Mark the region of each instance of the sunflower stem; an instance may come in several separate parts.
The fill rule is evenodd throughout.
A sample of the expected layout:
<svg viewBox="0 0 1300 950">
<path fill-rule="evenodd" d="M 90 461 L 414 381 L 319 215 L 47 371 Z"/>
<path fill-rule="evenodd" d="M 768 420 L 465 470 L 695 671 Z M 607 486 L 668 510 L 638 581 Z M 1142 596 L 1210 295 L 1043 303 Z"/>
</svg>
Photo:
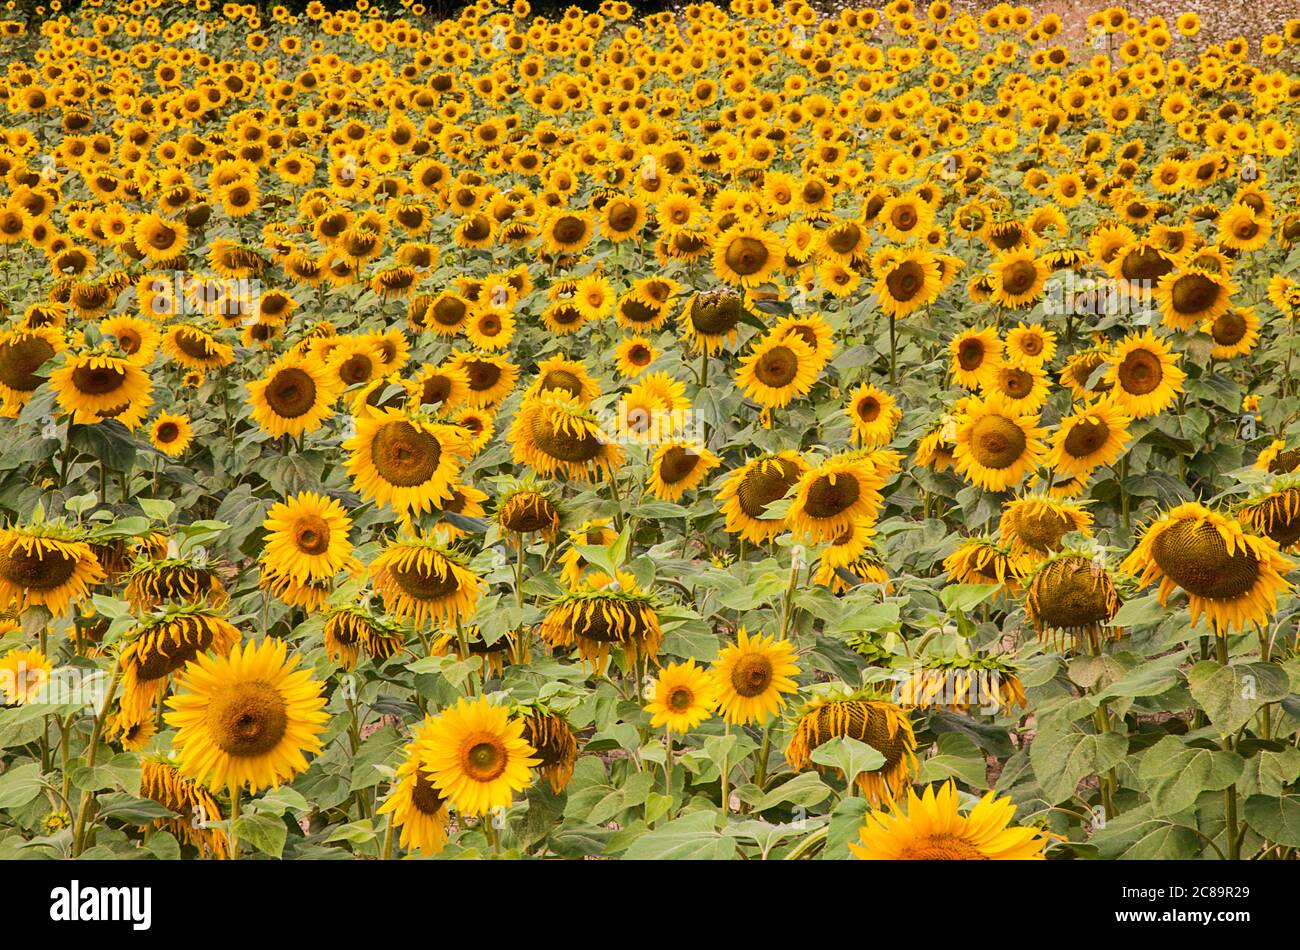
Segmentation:
<svg viewBox="0 0 1300 950">
<path fill-rule="evenodd" d="M 518 539 L 518 545 L 515 569 L 515 590 L 518 609 L 522 612 L 524 608 L 523 575 L 526 549 L 525 538 L 521 535 Z"/>
<path fill-rule="evenodd" d="M 121 663 L 120 658 L 115 659 L 110 678 L 110 683 L 95 719 L 86 754 L 86 768 L 93 768 L 96 760 L 99 742 L 108 713 L 116 693 L 121 676 Z M 93 790 L 84 790 L 80 801 L 74 831 L 72 857 L 79 857 L 83 849 L 87 827 L 87 820 L 94 796 Z"/>
<path fill-rule="evenodd" d="M 1224 790 L 1225 833 L 1228 847 L 1228 860 L 1241 860 L 1241 837 L 1239 833 L 1237 791 L 1235 781 Z M 1228 646 L 1226 636 L 1216 636 L 1216 645 L 1217 657 L 1221 665 L 1225 667 L 1229 666 Z M 1224 751 L 1233 751 L 1233 741 L 1231 736 L 1226 736 L 1221 740 Z"/>
<path fill-rule="evenodd" d="M 230 860 L 237 860 L 239 856 L 240 842 L 236 828 L 236 825 L 240 815 L 240 786 L 232 784 L 229 789 L 231 801 L 231 809 L 228 833 Z"/>
<path fill-rule="evenodd" d="M 754 784 L 762 788 L 766 778 L 767 766 L 770 753 L 771 741 L 771 731 L 772 723 L 771 720 L 764 726 L 762 742 L 756 754 Z"/>
<path fill-rule="evenodd" d="M 890 313 L 889 318 L 889 333 L 890 351 L 889 374 L 890 386 L 896 385 L 896 319 L 894 315 Z"/>
<path fill-rule="evenodd" d="M 669 800 L 668 814 L 671 815 L 673 808 L 673 783 L 672 779 L 673 763 L 673 757 L 671 731 L 670 727 L 665 727 L 665 784 L 666 794 Z"/>
<path fill-rule="evenodd" d="M 391 859 L 394 836 L 394 822 L 392 813 L 390 812 L 387 817 L 386 829 L 380 854 L 380 860 L 386 860 Z"/>
<path fill-rule="evenodd" d="M 721 822 L 724 828 L 727 822 L 729 807 L 729 791 L 728 787 L 729 777 L 729 757 L 730 745 L 728 742 L 723 749 L 720 773 L 721 803 Z M 724 735 L 728 740 L 731 736 L 729 720 L 725 727 Z"/>
</svg>

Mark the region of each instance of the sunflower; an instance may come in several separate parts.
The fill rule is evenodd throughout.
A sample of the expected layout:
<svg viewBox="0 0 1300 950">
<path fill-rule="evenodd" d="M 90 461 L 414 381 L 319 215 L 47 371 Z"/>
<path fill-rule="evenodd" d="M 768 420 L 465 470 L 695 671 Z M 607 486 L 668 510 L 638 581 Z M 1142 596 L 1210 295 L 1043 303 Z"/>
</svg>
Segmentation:
<svg viewBox="0 0 1300 950">
<path fill-rule="evenodd" d="M 616 585 L 595 586 L 590 580 L 582 587 L 560 596 L 550 606 L 540 630 L 542 640 L 553 648 L 576 646 L 584 663 L 591 662 L 598 676 L 604 673 L 610 651 L 615 646 L 622 646 L 629 670 L 642 659 L 651 660 L 657 657 L 662 639 L 658 616 L 651 598 L 635 589 L 628 590 Z"/>
<path fill-rule="evenodd" d="M 312 492 L 302 492 L 274 505 L 268 513 L 263 525 L 267 532 L 264 549 L 265 560 L 275 570 L 300 582 L 332 578 L 352 562 L 352 547 L 348 537 L 352 522 L 342 505 L 337 500 Z"/>
<path fill-rule="evenodd" d="M 1120 568 L 1137 577 L 1141 588 L 1160 578 L 1158 599 L 1163 607 L 1176 587 L 1187 592 L 1193 625 L 1205 614 L 1220 637 L 1230 630 L 1244 631 L 1251 625 L 1265 625 L 1277 610 L 1277 597 L 1292 586 L 1281 576 L 1294 565 L 1280 554 L 1277 543 L 1270 538 L 1247 534 L 1236 519 L 1226 517 L 1192 501 L 1175 507 L 1144 530 L 1141 540 Z"/>
<path fill-rule="evenodd" d="M 1182 389 L 1185 374 L 1178 366 L 1179 358 L 1173 354 L 1168 344 L 1149 330 L 1141 334 L 1126 337 L 1107 358 L 1108 368 L 1104 379 L 1111 385 L 1114 398 L 1134 419 L 1142 419 L 1162 412 L 1174 403 Z"/>
<path fill-rule="evenodd" d="M 697 353 L 711 356 L 736 339 L 738 326 L 745 315 L 743 300 L 739 294 L 728 288 L 693 295 L 678 320 L 681 327 L 681 337 L 689 342 Z"/>
<path fill-rule="evenodd" d="M 192 443 L 193 433 L 189 417 L 183 414 L 160 413 L 154 420 L 150 428 L 150 443 L 162 453 L 171 457 L 183 456 Z"/>
<path fill-rule="evenodd" d="M 657 359 L 659 352 L 650 340 L 640 335 L 623 338 L 616 347 L 615 354 L 617 371 L 621 376 L 632 378 L 639 376 L 651 364 Z"/>
<path fill-rule="evenodd" d="M 1089 535 L 1093 517 L 1079 505 L 1059 502 L 1040 496 L 1026 496 L 1005 503 L 997 532 L 1003 543 L 1008 545 L 1011 558 L 1018 559 L 1027 554 L 1039 559 L 1060 549 L 1063 536 L 1076 532 Z"/>
<path fill-rule="evenodd" d="M 355 419 L 355 435 L 341 445 L 350 454 L 345 466 L 355 489 L 362 497 L 390 507 L 401 516 L 432 511 L 451 498 L 450 486 L 459 478 L 464 458 L 470 451 L 464 430 L 454 425 L 429 421 L 421 415 L 384 407 Z"/>
<path fill-rule="evenodd" d="M 1003 357 L 1009 364 L 1030 368 L 1040 368 L 1050 363 L 1056 353 L 1056 334 L 1038 324 L 1027 325 L 1021 322 L 1016 327 L 1007 331 Z"/>
<path fill-rule="evenodd" d="M 845 412 L 852 422 L 855 440 L 869 449 L 888 442 L 892 439 L 894 431 L 902 417 L 902 413 L 892 396 L 875 386 L 865 383 L 854 389 Z"/>
<path fill-rule="evenodd" d="M 152 388 L 150 378 L 141 367 L 127 359 L 103 354 L 88 353 L 74 354 L 69 353 L 63 364 L 50 373 L 50 383 L 64 412 L 74 412 L 90 421 L 99 421 L 94 417 L 121 411 L 124 406 L 144 404 Z"/>
<path fill-rule="evenodd" d="M 55 616 L 66 615 L 70 606 L 88 599 L 93 588 L 106 581 L 106 575 L 89 544 L 75 537 L 72 532 L 53 523 L 0 530 L 0 608 L 19 613 L 35 605 L 42 605 Z"/>
<path fill-rule="evenodd" d="M 1222 314 L 1212 320 L 1207 320 L 1200 328 L 1202 332 L 1210 336 L 1215 345 L 1210 352 L 1211 359 L 1226 360 L 1250 353 L 1259 340 L 1260 321 L 1253 308 L 1231 307 Z"/>
<path fill-rule="evenodd" d="M 467 353 L 453 351 L 445 364 L 451 368 L 464 370 L 469 382 L 468 403 L 475 407 L 494 407 L 500 405 L 513 389 L 518 378 L 518 368 L 503 357 L 482 353 Z"/>
<path fill-rule="evenodd" d="M 1237 286 L 1223 276 L 1192 268 L 1184 272 L 1174 271 L 1162 277 L 1156 287 L 1155 298 L 1159 304 L 1165 325 L 1178 331 L 1187 331 L 1218 318 L 1228 310 L 1231 295 L 1236 291 Z"/>
<path fill-rule="evenodd" d="M 492 703 L 486 696 L 472 700 L 464 698 L 431 720 L 416 744 L 416 752 L 427 769 L 432 784 L 461 814 L 478 816 L 509 807 L 514 793 L 528 788 L 534 781 L 530 769 L 539 764 L 534 747 L 523 738 L 524 723 L 519 719 L 511 719 L 508 708 Z"/>
<path fill-rule="evenodd" d="M 162 350 L 180 365 L 188 369 L 208 372 L 229 365 L 234 359 L 233 347 L 219 341 L 210 332 L 191 324 L 180 324 L 169 329 L 162 339 Z"/>
<path fill-rule="evenodd" d="M 497 510 L 497 524 L 504 532 L 518 537 L 519 544 L 524 542 L 522 536 L 539 531 L 548 544 L 554 541 L 560 527 L 560 513 L 553 499 L 534 482 L 525 482 L 516 486 L 500 498 Z"/>
<path fill-rule="evenodd" d="M 586 481 L 599 474 L 612 472 L 623 460 L 623 450 L 611 441 L 596 415 L 568 397 L 566 393 L 548 392 L 523 402 L 515 417 L 509 436 L 515 463 L 529 466 L 541 476 L 548 477 L 561 473 L 575 480 Z"/>
<path fill-rule="evenodd" d="M 651 716 L 651 727 L 665 727 L 668 731 L 683 735 L 693 729 L 711 716 L 717 704 L 717 687 L 715 681 L 705 669 L 696 666 L 694 657 L 683 662 L 670 664 L 662 668 L 651 686 L 645 709 Z"/>
<path fill-rule="evenodd" d="M 777 337 L 770 333 L 746 356 L 741 359 L 735 380 L 745 396 L 767 408 L 782 408 L 795 398 L 807 395 L 816 381 L 818 371 L 815 351 L 797 336 Z"/>
<path fill-rule="evenodd" d="M 554 794 L 560 794 L 571 779 L 578 752 L 576 738 L 570 725 L 563 715 L 542 705 L 525 705 L 516 707 L 515 714 L 523 723 L 522 737 L 535 751 L 538 760 L 537 771 L 546 778 Z"/>
<path fill-rule="evenodd" d="M 221 860 L 229 857 L 229 838 L 218 826 L 223 819 L 219 803 L 205 788 L 182 775 L 170 758 L 153 756 L 141 760 L 140 796 L 154 801 L 176 814 L 172 817 L 155 819 L 152 823 L 153 827 L 170 831 L 174 837 L 197 849 L 202 857 L 209 856 Z"/>
<path fill-rule="evenodd" d="M 1122 455 L 1131 436 L 1128 427 L 1132 421 L 1121 403 L 1112 398 L 1103 398 L 1065 417 L 1053 437 L 1051 450 L 1046 461 L 1057 473 L 1067 476 L 1086 476 L 1098 467 L 1111 464 Z"/>
<path fill-rule="evenodd" d="M 796 723 L 784 756 L 793 771 L 803 771 L 813 764 L 811 756 L 815 749 L 834 738 L 849 737 L 869 745 L 886 759 L 877 769 L 854 776 L 843 776 L 848 781 L 855 782 L 865 798 L 875 806 L 892 799 L 907 785 L 916 763 L 915 753 L 916 741 L 912 726 L 905 711 L 892 702 L 869 694 L 839 698 L 819 698 L 808 705 Z"/>
<path fill-rule="evenodd" d="M 417 850 L 430 855 L 440 854 L 445 847 L 450 819 L 447 800 L 433 784 L 429 762 L 421 752 L 429 737 L 432 720 L 427 719 L 412 732 L 412 741 L 403 748 L 403 761 L 394 775 L 395 783 L 389 795 L 376 810 L 377 815 L 390 814 L 392 822 L 399 830 L 398 845 L 408 851 Z"/>
<path fill-rule="evenodd" d="M 921 438 L 914 455 L 915 464 L 929 468 L 936 472 L 941 472 L 951 467 L 954 462 L 955 437 L 956 429 L 955 418 L 947 413 L 944 418 Z"/>
<path fill-rule="evenodd" d="M 818 543 L 836 538 L 857 520 L 875 521 L 884 500 L 880 490 L 888 479 L 867 455 L 851 452 L 831 457 L 820 465 L 803 473 L 799 480 L 787 516 L 790 529 L 799 537 Z"/>
<path fill-rule="evenodd" d="M 125 751 L 134 752 L 143 751 L 157 732 L 156 716 L 148 716 L 141 718 L 127 717 L 120 712 L 106 720 L 105 731 L 108 736 L 119 743 Z"/>
<path fill-rule="evenodd" d="M 286 643 L 268 637 L 256 643 L 250 641 L 222 656 L 201 655 L 187 666 L 178 679 L 178 692 L 169 698 L 164 721 L 177 730 L 172 742 L 180 757 L 179 772 L 210 788 L 248 788 L 254 793 L 269 786 L 275 787 L 308 768 L 306 754 L 318 754 L 322 750 L 321 736 L 328 720 L 321 685 L 308 670 L 298 669 L 299 656 L 288 657 Z"/>
<path fill-rule="evenodd" d="M 877 269 L 877 279 L 874 286 L 880 309 L 892 318 L 904 318 L 937 299 L 942 289 L 941 268 L 937 259 L 926 250 L 914 249 L 895 255 L 885 264 Z"/>
<path fill-rule="evenodd" d="M 999 396 L 992 396 L 985 400 L 969 400 L 956 418 L 954 461 L 956 471 L 973 483 L 989 491 L 1003 491 L 1019 484 L 1027 472 L 1041 466 L 1047 447 L 1039 440 L 1046 432 L 1037 426 L 1037 416 L 1020 414 L 1009 408 Z"/>
<path fill-rule="evenodd" d="M 959 813 L 957 792 L 951 780 L 940 787 L 936 795 L 934 785 L 928 785 L 920 798 L 909 786 L 906 809 L 897 801 L 892 804 L 889 812 L 871 811 L 859 833 L 859 844 L 849 843 L 850 850 L 861 860 L 1039 860 L 1049 839 L 1040 829 L 1010 826 L 1016 809 L 1010 798 L 998 798 L 990 790 L 965 817 Z"/>
<path fill-rule="evenodd" d="M 1053 636 L 1070 637 L 1077 647 L 1082 639 L 1092 646 L 1098 645 L 1099 639 L 1108 629 L 1116 637 L 1120 631 L 1107 626 L 1121 607 L 1121 602 L 1113 579 L 1104 561 L 1072 549 L 1065 549 L 1045 560 L 1034 570 L 1026 585 L 1025 612 L 1041 639 L 1046 640 Z"/>
<path fill-rule="evenodd" d="M 779 453 L 762 455 L 747 462 L 728 476 L 718 493 L 725 521 L 725 530 L 755 544 L 760 544 L 784 532 L 787 526 L 787 518 L 770 516 L 766 510 L 768 506 L 781 499 L 799 482 L 808 467 L 798 453 L 786 450 Z"/>
<path fill-rule="evenodd" d="M 287 436 L 297 438 L 320 428 L 333 413 L 333 406 L 340 392 L 340 381 L 316 359 L 289 354 L 282 357 L 272 364 L 262 378 L 248 383 L 253 418 L 263 430 L 275 437 Z"/>
<path fill-rule="evenodd" d="M 1021 580 L 1028 573 L 1030 561 L 1023 555 L 1013 555 L 1009 545 L 1000 545 L 989 536 L 967 538 L 950 554 L 944 559 L 943 566 L 949 577 L 956 584 L 996 584 L 1001 586 L 1004 594 L 1013 595 L 1018 592 Z"/>
<path fill-rule="evenodd" d="M 1108 392 L 1113 388 L 1105 379 L 1107 364 L 1108 350 L 1094 348 L 1073 354 L 1068 358 L 1066 366 L 1059 374 L 1059 382 L 1071 391 L 1075 400 L 1086 400 Z"/>
<path fill-rule="evenodd" d="M 38 699 L 49 683 L 53 668 L 49 659 L 38 649 L 19 649 L 11 650 L 0 657 L 0 693 L 7 705 L 23 705 Z"/>
<path fill-rule="evenodd" d="M 1029 306 L 1042 295 L 1049 272 L 1044 263 L 1037 258 L 1031 249 L 1021 248 L 1002 253 L 991 264 L 991 299 L 1001 306 L 1013 309 Z"/>
<path fill-rule="evenodd" d="M 484 586 L 483 580 L 432 537 L 415 537 L 392 541 L 368 567 L 375 589 L 381 594 L 386 609 L 396 618 L 421 626 L 430 621 L 452 623 L 472 613 Z"/>
<path fill-rule="evenodd" d="M 585 522 L 576 529 L 567 532 L 570 545 L 559 558 L 562 567 L 561 578 L 573 591 L 583 587 L 583 572 L 589 565 L 573 545 L 601 547 L 611 545 L 617 537 L 610 518 L 600 518 Z"/>
<path fill-rule="evenodd" d="M 915 662 L 910 671 L 904 670 L 897 674 L 897 695 L 900 705 L 919 708 L 945 708 L 957 713 L 968 713 L 972 706 L 1009 714 L 1016 705 L 1027 709 L 1027 701 L 1019 675 L 1019 668 L 1004 656 L 976 650 L 969 655 L 953 656 L 928 655 Z"/>
<path fill-rule="evenodd" d="M 671 440 L 660 445 L 651 461 L 651 473 L 646 487 L 655 498 L 675 503 L 686 491 L 696 488 L 708 473 L 719 464 L 719 459 L 705 446 L 697 442 Z"/>
<path fill-rule="evenodd" d="M 952 358 L 950 373 L 958 384 L 971 391 L 977 390 L 989 379 L 994 368 L 1000 364 L 1003 347 L 995 328 L 990 326 L 980 330 L 969 329 L 964 331 L 952 340 L 949 347 Z"/>
<path fill-rule="evenodd" d="M 0 333 L 0 402 L 4 411 L 12 416 L 27 403 L 45 380 L 38 373 L 46 363 L 65 348 L 64 334 L 55 328 L 40 327 L 31 329 L 13 329 Z"/>
<path fill-rule="evenodd" d="M 599 382 L 592 378 L 583 361 L 570 359 L 561 355 L 544 360 L 538 364 L 537 375 L 534 381 L 525 392 L 523 398 L 526 400 L 546 392 L 556 391 L 567 394 L 571 398 L 585 407 L 600 395 L 601 389 Z"/>
<path fill-rule="evenodd" d="M 739 224 L 719 235 L 713 245 L 712 260 L 714 273 L 723 282 L 748 288 L 763 283 L 779 266 L 783 256 L 779 239 L 769 231 L 753 225 Z"/>
<path fill-rule="evenodd" d="M 130 721 L 152 719 L 157 705 L 166 693 L 171 675 L 181 670 L 198 656 L 210 651 L 223 656 L 240 642 L 240 632 L 226 619 L 205 605 L 169 609 L 165 614 L 148 616 L 128 633 L 119 660 L 122 672 L 121 714 Z"/>
<path fill-rule="evenodd" d="M 1293 476 L 1285 476 L 1270 482 L 1235 508 L 1234 515 L 1239 522 L 1256 534 L 1268 537 L 1283 551 L 1292 550 L 1300 540 L 1300 478 Z"/>
<path fill-rule="evenodd" d="M 1022 366 L 1004 362 L 994 367 L 986 377 L 981 389 L 981 394 L 999 396 L 1008 410 L 1021 415 L 1037 412 L 1048 399 L 1049 385 L 1046 374 L 1041 368 Z"/>
<path fill-rule="evenodd" d="M 146 559 L 138 561 L 125 576 L 126 585 L 124 595 L 134 611 L 143 613 L 170 602 L 195 603 L 208 603 L 213 606 L 222 606 L 228 601 L 229 596 L 216 573 L 204 564 L 188 559 L 166 557 L 159 559 Z"/>
<path fill-rule="evenodd" d="M 737 642 L 720 650 L 710 670 L 715 685 L 717 705 L 725 720 L 734 725 L 764 724 L 773 716 L 780 713 L 785 704 L 785 694 L 795 693 L 798 687 L 793 678 L 801 672 L 795 663 L 796 649 L 789 640 L 761 634 L 751 637 L 743 626 L 737 631 Z"/>
<path fill-rule="evenodd" d="M 399 626 L 374 615 L 365 606 L 351 605 L 331 609 L 326 616 L 323 627 L 324 641 L 327 654 L 347 669 L 353 668 L 361 648 L 373 659 L 381 663 L 404 649 L 405 634 Z"/>
</svg>

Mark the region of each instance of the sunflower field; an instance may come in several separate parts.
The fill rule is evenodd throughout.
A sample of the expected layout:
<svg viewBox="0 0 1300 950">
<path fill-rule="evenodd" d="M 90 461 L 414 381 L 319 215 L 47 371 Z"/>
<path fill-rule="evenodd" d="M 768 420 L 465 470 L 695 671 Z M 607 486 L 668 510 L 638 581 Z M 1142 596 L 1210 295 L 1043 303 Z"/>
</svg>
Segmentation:
<svg viewBox="0 0 1300 950">
<path fill-rule="evenodd" d="M 547 12 L 482 0 L 439 19 L 419 3 L 283 6 L 113 0 L 25 8 L 9 0 L 0 28 L 0 641 L 0 858 L 1253 859 L 1300 857 L 1300 558 L 1300 18 L 1248 37 L 1206 35 L 1200 18 L 1098 10 L 1073 29 L 1052 11 L 893 0 L 881 9 L 733 0 L 646 14 L 619 0 Z"/>
</svg>

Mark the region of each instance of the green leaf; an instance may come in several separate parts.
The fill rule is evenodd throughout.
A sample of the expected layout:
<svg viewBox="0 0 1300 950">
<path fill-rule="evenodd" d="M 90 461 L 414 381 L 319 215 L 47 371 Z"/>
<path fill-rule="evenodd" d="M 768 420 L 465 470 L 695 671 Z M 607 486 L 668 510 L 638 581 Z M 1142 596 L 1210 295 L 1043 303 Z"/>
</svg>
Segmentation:
<svg viewBox="0 0 1300 950">
<path fill-rule="evenodd" d="M 1187 674 L 1191 694 L 1223 736 L 1230 735 L 1246 724 L 1263 704 L 1284 699 L 1289 694 L 1289 679 L 1284 669 L 1271 664 L 1255 663 L 1226 666 L 1209 660 L 1196 663 Z"/>
<path fill-rule="evenodd" d="M 1154 815 L 1148 803 L 1104 823 L 1093 836 L 1090 842 L 1097 847 L 1100 858 L 1108 860 L 1121 859 L 1139 860 L 1162 859 L 1189 859 L 1196 856 L 1202 845 L 1202 841 L 1193 829 L 1166 818 Z"/>
<path fill-rule="evenodd" d="M 275 858 L 281 857 L 287 837 L 287 828 L 282 820 L 262 814 L 246 813 L 234 821 L 234 832 L 240 840 L 246 840 L 258 850 Z"/>
<path fill-rule="evenodd" d="M 12 769 L 0 776 L 0 809 L 12 809 L 25 806 L 39 795 L 42 787 L 40 767 L 39 763 L 29 763 Z"/>
<path fill-rule="evenodd" d="M 857 844 L 860 840 L 860 831 L 864 823 L 869 804 L 865 799 L 859 796 L 852 796 L 838 802 L 832 812 L 823 859 L 845 859 L 853 857 L 848 844 Z"/>
<path fill-rule="evenodd" d="M 1260 795 L 1251 797 L 1245 801 L 1243 813 L 1245 822 L 1263 837 L 1275 843 L 1294 848 L 1300 847 L 1300 796 L 1288 795 L 1277 797 Z"/>
<path fill-rule="evenodd" d="M 1219 791 L 1234 783 L 1243 770 L 1244 762 L 1240 756 L 1232 752 L 1189 747 L 1179 737 L 1165 736 L 1142 755 L 1138 769 L 1138 776 L 1142 789 L 1150 800 L 1155 815 L 1173 815 L 1194 805 L 1200 794 L 1206 791 Z"/>
<path fill-rule="evenodd" d="M 970 738 L 960 733 L 950 732 L 939 735 L 936 746 L 936 753 L 922 761 L 916 780 L 918 783 L 939 782 L 954 778 L 973 788 L 982 789 L 987 788 L 987 764 L 984 755 Z"/>
<path fill-rule="evenodd" d="M 720 834 L 717 830 L 718 813 L 711 810 L 702 810 L 682 816 L 640 836 L 627 849 L 623 857 L 628 860 L 727 860 L 735 855 L 737 844 L 734 838 Z"/>
<path fill-rule="evenodd" d="M 287 786 L 282 786 L 267 792 L 257 799 L 250 803 L 249 808 L 261 814 L 279 817 L 289 810 L 300 812 L 309 812 L 312 808 L 311 803 L 299 792 Z"/>
<path fill-rule="evenodd" d="M 999 584 L 951 584 L 944 587 L 940 592 L 940 599 L 944 607 L 949 611 L 968 612 L 988 599 L 1001 589 Z"/>
<path fill-rule="evenodd" d="M 810 758 L 815 764 L 838 768 L 850 783 L 860 774 L 877 770 L 885 764 L 885 756 L 872 747 L 848 736 L 838 736 L 820 745 L 812 752 Z"/>
<path fill-rule="evenodd" d="M 1128 748 L 1128 737 L 1114 733 L 1094 734 L 1070 731 L 1066 732 L 1040 732 L 1030 745 L 1030 761 L 1040 786 L 1048 800 L 1054 803 L 1067 800 L 1073 796 L 1078 784 L 1085 776 L 1105 772 L 1123 760 Z"/>
<path fill-rule="evenodd" d="M 815 771 L 807 771 L 799 774 L 795 777 L 763 795 L 753 806 L 753 812 L 760 813 L 781 804 L 789 803 L 799 807 L 811 807 L 821 803 L 832 793 L 831 788 L 824 783 Z"/>
</svg>

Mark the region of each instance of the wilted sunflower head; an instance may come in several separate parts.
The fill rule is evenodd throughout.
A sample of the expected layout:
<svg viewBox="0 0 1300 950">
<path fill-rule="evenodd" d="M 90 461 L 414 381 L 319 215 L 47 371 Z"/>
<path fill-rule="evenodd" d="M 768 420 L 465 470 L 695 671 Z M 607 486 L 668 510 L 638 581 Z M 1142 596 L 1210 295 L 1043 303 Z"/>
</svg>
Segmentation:
<svg viewBox="0 0 1300 950">
<path fill-rule="evenodd" d="M 497 523 L 504 530 L 518 536 L 540 532 L 548 542 L 553 541 L 559 529 L 560 517 L 559 509 L 550 496 L 535 483 L 527 482 L 515 486 L 498 500 Z"/>
<path fill-rule="evenodd" d="M 1253 532 L 1268 537 L 1278 545 L 1281 550 L 1292 550 L 1300 541 L 1300 476 L 1290 475 L 1273 480 L 1263 489 L 1253 494 L 1238 506 L 1235 512 L 1236 519 Z"/>
<path fill-rule="evenodd" d="M 1040 637 L 1069 636 L 1077 642 L 1080 638 L 1096 639 L 1106 633 L 1118 637 L 1122 631 L 1107 626 L 1119 609 L 1121 602 L 1112 576 L 1104 561 L 1077 550 L 1067 549 L 1049 558 L 1038 567 L 1029 581 L 1026 599 L 1026 612 Z"/>
<path fill-rule="evenodd" d="M 563 715 L 541 704 L 516 706 L 514 714 L 524 722 L 522 736 L 534 750 L 539 763 L 536 768 L 548 781 L 553 792 L 558 795 L 566 786 L 572 775 L 577 756 L 577 744 L 574 732 Z"/>
<path fill-rule="evenodd" d="M 835 738 L 848 737 L 869 745 L 884 756 L 885 762 L 875 770 L 844 778 L 849 781 L 855 781 L 864 796 L 875 805 L 891 800 L 908 782 L 916 763 L 915 755 L 916 741 L 912 726 L 905 711 L 881 695 L 869 691 L 816 699 L 804 707 L 795 725 L 784 755 L 793 770 L 802 771 L 812 764 L 811 754 L 821 745 Z"/>
<path fill-rule="evenodd" d="M 634 589 L 626 590 L 616 584 L 597 588 L 587 584 L 581 588 L 562 595 L 552 603 L 541 627 L 541 639 L 553 648 L 576 646 L 583 661 L 592 663 L 598 675 L 603 673 L 613 646 L 622 646 L 629 668 L 642 659 L 654 659 L 658 654 L 662 636 L 653 597 Z"/>
<path fill-rule="evenodd" d="M 199 655 L 211 651 L 223 655 L 240 641 L 240 633 L 230 622 L 209 607 L 192 605 L 168 610 L 159 615 L 149 615 L 127 634 L 127 642 L 120 655 L 123 691 L 121 706 L 122 714 L 132 721 L 151 719 L 160 700 L 166 692 L 170 677 Z"/>
<path fill-rule="evenodd" d="M 481 578 L 467 567 L 460 557 L 444 546 L 436 536 L 417 536 L 400 539 L 391 543 L 368 567 L 375 587 L 380 594 L 388 611 L 398 620 L 407 620 L 418 626 L 430 620 L 452 623 L 472 612 L 484 586 Z"/>
<path fill-rule="evenodd" d="M 596 475 L 609 472 L 621 463 L 623 450 L 609 438 L 597 416 L 561 392 L 546 392 L 525 401 L 521 406 L 511 427 L 510 438 L 516 463 L 528 465 L 541 476 L 548 477 L 561 473 L 576 480 L 585 481 Z"/>
<path fill-rule="evenodd" d="M 1079 505 L 1056 501 L 1044 496 L 1027 496 L 1007 502 L 1004 506 L 998 530 L 1001 541 L 1008 545 L 1012 558 L 1028 554 L 1037 558 L 1046 556 L 1060 549 L 1063 536 L 1072 532 L 1090 533 L 1089 528 L 1093 520 L 1091 515 Z"/>
</svg>

